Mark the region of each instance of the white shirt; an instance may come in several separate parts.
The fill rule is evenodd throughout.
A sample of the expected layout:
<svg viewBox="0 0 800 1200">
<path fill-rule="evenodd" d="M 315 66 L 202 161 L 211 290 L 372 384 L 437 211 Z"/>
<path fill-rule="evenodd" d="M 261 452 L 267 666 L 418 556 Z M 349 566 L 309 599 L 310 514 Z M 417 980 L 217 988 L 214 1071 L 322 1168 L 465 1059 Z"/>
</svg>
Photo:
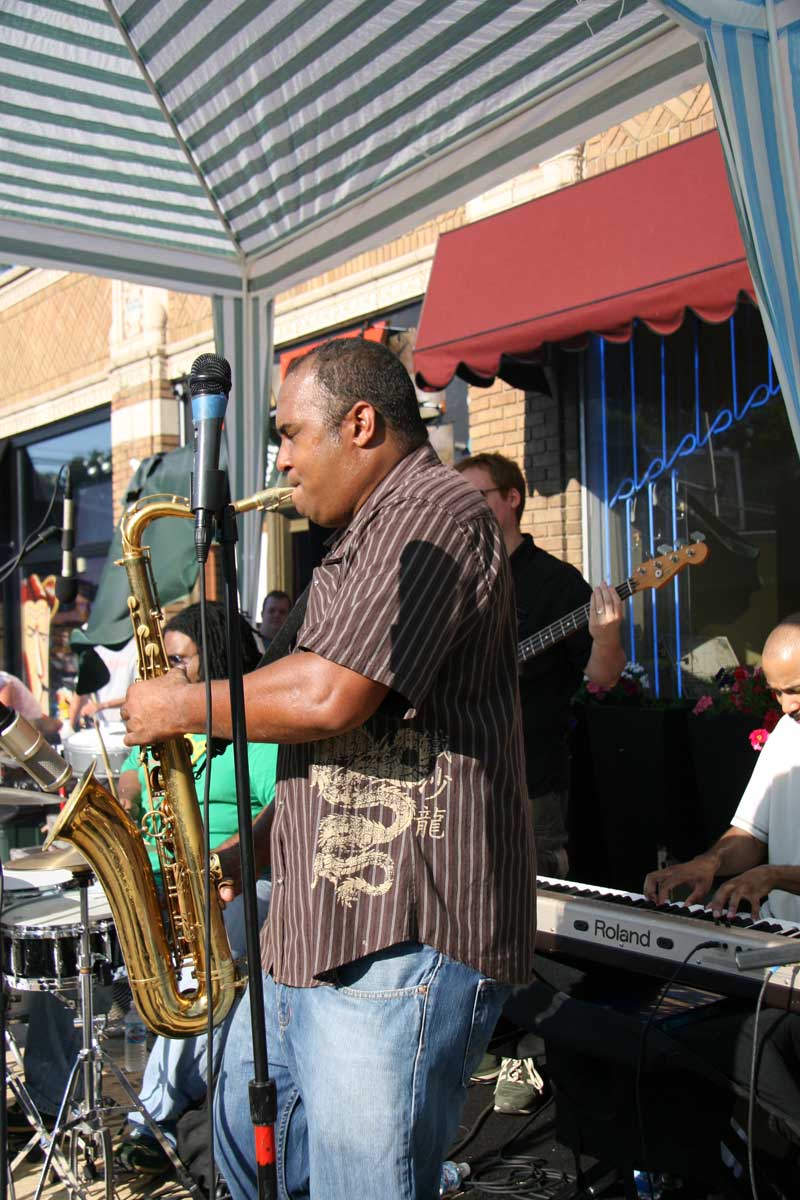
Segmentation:
<svg viewBox="0 0 800 1200">
<path fill-rule="evenodd" d="M 136 678 L 138 665 L 136 640 L 132 637 L 120 650 L 112 650 L 102 645 L 96 645 L 95 650 L 106 666 L 109 672 L 109 681 L 97 690 L 98 700 L 124 699 L 129 687 Z M 96 715 L 106 722 L 116 722 L 120 721 L 119 708 L 109 708 Z"/>
<path fill-rule="evenodd" d="M 788 715 L 783 715 L 760 752 L 752 775 L 731 823 L 768 846 L 768 864 L 800 866 L 800 724 Z M 800 925 L 800 896 L 776 889 L 772 891 L 766 904 L 761 907 L 763 915 Z"/>
</svg>

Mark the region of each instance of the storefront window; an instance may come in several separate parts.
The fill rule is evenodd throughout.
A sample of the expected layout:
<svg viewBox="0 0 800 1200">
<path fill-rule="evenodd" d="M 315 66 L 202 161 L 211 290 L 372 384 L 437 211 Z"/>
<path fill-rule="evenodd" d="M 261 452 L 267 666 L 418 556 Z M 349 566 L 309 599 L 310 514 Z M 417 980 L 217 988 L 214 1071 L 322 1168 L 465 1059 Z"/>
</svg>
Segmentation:
<svg viewBox="0 0 800 1200">
<path fill-rule="evenodd" d="M 705 564 L 686 567 L 661 589 L 639 593 L 631 603 L 624 633 L 629 658 L 647 667 L 655 692 L 666 697 L 692 693 L 695 678 L 707 678 L 723 665 L 758 661 L 765 636 L 780 617 L 800 607 L 800 575 L 793 544 L 800 504 L 798 457 L 758 311 L 744 304 L 728 322 L 712 327 L 689 315 L 678 333 L 663 338 L 638 325 L 630 343 L 617 346 L 595 338 L 586 357 L 587 478 L 589 493 L 589 576 L 609 579 L 615 584 L 632 575 L 640 562 L 658 556 L 660 547 L 686 546 L 697 533 L 704 537 L 710 552 Z"/>
<path fill-rule="evenodd" d="M 61 526 L 65 468 L 69 468 L 72 484 L 75 527 L 75 571 L 79 581 L 77 598 L 69 603 L 60 602 L 55 591 L 61 568 L 61 549 L 57 537 L 25 555 L 20 566 L 17 592 L 6 601 L 16 606 L 16 612 L 7 613 L 7 628 L 17 634 L 7 648 L 7 660 L 19 666 L 20 673 L 48 715 L 64 717 L 76 679 L 78 663 L 69 643 L 72 630 L 86 622 L 113 531 L 110 420 L 82 424 L 66 424 L 47 437 L 25 436 L 14 443 L 13 469 L 16 477 L 14 526 L 17 546 L 42 528 Z"/>
<path fill-rule="evenodd" d="M 111 450 L 111 421 L 104 421 L 20 447 L 21 484 L 23 501 L 21 513 L 22 533 L 25 537 L 39 525 L 46 513 L 63 468 L 70 466 L 75 505 L 76 545 L 83 546 L 110 539 L 110 518 L 112 505 Z M 60 493 L 54 511 L 56 523 L 60 523 Z"/>
</svg>

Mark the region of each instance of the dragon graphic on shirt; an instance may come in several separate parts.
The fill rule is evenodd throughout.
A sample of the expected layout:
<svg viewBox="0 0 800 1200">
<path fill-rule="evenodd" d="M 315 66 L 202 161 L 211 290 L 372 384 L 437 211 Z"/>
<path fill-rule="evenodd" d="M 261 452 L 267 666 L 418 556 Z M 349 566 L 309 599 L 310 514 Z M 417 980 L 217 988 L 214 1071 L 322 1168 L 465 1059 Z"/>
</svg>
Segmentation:
<svg viewBox="0 0 800 1200">
<path fill-rule="evenodd" d="M 311 783 L 330 806 L 338 810 L 320 819 L 313 869 L 312 888 L 323 878 L 333 883 L 337 900 L 348 909 L 362 893 L 378 895 L 388 892 L 394 880 L 395 866 L 386 847 L 405 831 L 418 816 L 417 806 L 426 788 L 425 801 L 429 806 L 449 784 L 450 755 L 443 735 L 406 727 L 376 737 L 364 728 L 319 743 L 311 771 Z M 364 816 L 366 809 L 388 810 L 392 819 L 385 824 L 380 810 Z"/>
</svg>

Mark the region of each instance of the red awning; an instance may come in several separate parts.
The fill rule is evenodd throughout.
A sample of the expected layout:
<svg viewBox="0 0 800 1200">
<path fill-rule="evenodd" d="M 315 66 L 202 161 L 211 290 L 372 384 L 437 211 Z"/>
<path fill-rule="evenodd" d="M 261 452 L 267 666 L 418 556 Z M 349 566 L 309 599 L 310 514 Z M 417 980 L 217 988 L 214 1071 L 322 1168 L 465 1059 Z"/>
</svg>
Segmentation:
<svg viewBox="0 0 800 1200">
<path fill-rule="evenodd" d="M 567 342 L 592 332 L 616 342 L 630 339 L 633 319 L 639 318 L 657 333 L 672 333 L 681 325 L 687 307 L 709 322 L 723 321 L 734 311 L 740 292 L 755 298 L 726 174 L 718 134 L 714 131 L 439 237 L 416 342 L 415 369 L 419 385 L 435 390 L 444 388 L 456 372 L 487 384 L 501 371 L 502 356 L 529 357 L 545 342 Z"/>
</svg>

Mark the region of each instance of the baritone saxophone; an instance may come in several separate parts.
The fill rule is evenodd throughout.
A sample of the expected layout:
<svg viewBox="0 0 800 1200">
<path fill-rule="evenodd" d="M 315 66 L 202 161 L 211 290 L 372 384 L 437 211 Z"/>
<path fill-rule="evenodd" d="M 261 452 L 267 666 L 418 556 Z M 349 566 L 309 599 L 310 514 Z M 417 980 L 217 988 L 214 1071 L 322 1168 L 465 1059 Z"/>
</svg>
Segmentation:
<svg viewBox="0 0 800 1200">
<path fill-rule="evenodd" d="M 145 763 L 146 805 L 139 828 L 109 792 L 88 771 L 63 808 L 45 845 L 59 838 L 72 843 L 84 856 L 102 885 L 111 908 L 136 1007 L 146 1025 L 155 1034 L 173 1038 L 194 1036 L 206 1028 L 209 1005 L 216 1025 L 224 1019 L 244 981 L 240 979 L 230 950 L 215 887 L 211 887 L 210 928 L 206 937 L 204 865 L 204 829 L 191 766 L 189 743 L 181 736 L 148 747 L 153 763 Z M 172 495 L 146 496 L 128 509 L 121 522 L 122 560 L 130 582 L 128 604 L 136 643 L 139 678 L 157 678 L 169 669 L 162 634 L 163 620 L 148 548 L 142 540 L 151 522 L 163 517 L 193 518 L 188 499 Z M 233 504 L 234 511 L 273 510 L 290 503 L 291 487 L 265 490 Z M 143 835 L 155 842 L 162 875 L 163 904 L 159 897 Z M 190 991 L 180 988 L 186 969 L 195 980 Z M 210 995 L 206 989 L 207 944 L 211 983 Z"/>
</svg>

